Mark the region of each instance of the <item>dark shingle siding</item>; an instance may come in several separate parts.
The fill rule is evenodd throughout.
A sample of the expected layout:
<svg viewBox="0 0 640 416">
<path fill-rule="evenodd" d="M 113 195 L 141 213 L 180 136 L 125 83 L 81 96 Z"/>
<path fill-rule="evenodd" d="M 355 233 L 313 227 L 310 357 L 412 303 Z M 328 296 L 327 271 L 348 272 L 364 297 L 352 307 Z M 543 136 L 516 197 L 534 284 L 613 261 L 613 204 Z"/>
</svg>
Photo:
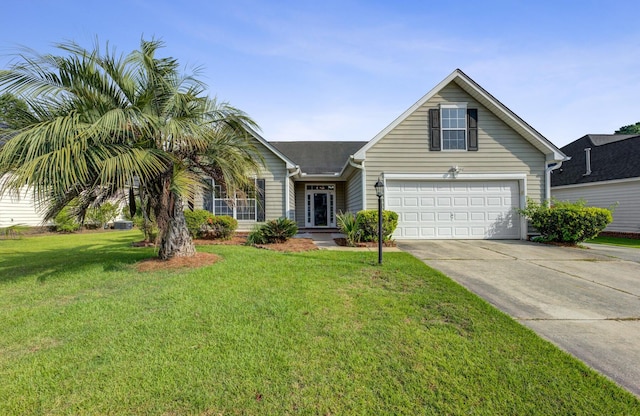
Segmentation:
<svg viewBox="0 0 640 416">
<path fill-rule="evenodd" d="M 588 183 L 630 178 L 640 177 L 640 136 L 626 135 L 587 135 L 561 148 L 562 152 L 571 157 L 571 160 L 563 163 L 560 169 L 553 171 L 551 178 L 551 186 L 557 186 Z M 591 148 L 591 174 L 586 176 L 586 148 Z"/>
<path fill-rule="evenodd" d="M 302 172 L 310 174 L 328 174 L 339 173 L 351 156 L 368 142 L 338 141 L 298 141 L 296 142 L 270 142 L 272 145 L 296 164 L 300 166 Z"/>
</svg>

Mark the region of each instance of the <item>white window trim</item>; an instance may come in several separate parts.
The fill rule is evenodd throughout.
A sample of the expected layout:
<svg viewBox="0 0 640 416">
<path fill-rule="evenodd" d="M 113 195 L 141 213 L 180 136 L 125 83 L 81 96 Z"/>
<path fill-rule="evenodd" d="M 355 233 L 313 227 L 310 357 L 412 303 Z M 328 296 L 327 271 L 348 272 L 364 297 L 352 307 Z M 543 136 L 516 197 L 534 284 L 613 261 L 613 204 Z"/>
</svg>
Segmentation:
<svg viewBox="0 0 640 416">
<path fill-rule="evenodd" d="M 305 227 L 312 228 L 331 228 L 336 227 L 337 222 L 336 215 L 337 196 L 336 189 L 337 187 L 335 183 L 307 183 L 305 186 Z M 332 206 L 328 201 L 328 212 L 329 216 L 326 226 L 321 226 L 313 225 L 313 219 L 311 219 L 309 215 L 313 215 L 313 211 L 309 201 L 309 196 L 315 192 L 326 192 L 329 196 L 333 198 L 333 202 Z M 334 188 L 330 190 L 319 190 L 309 189 L 310 186 L 331 186 Z"/>
<path fill-rule="evenodd" d="M 440 147 L 441 151 L 448 152 L 466 152 L 468 149 L 468 121 L 466 117 L 467 103 L 465 102 L 458 102 L 452 103 L 440 104 Z M 463 129 L 457 128 L 444 128 L 443 117 L 443 109 L 448 109 L 446 108 L 465 109 L 465 125 Z M 446 149 L 444 146 L 444 132 L 445 130 L 449 131 L 454 130 L 463 130 L 464 134 L 464 149 Z"/>
<path fill-rule="evenodd" d="M 231 207 L 232 211 L 232 217 L 240 222 L 257 222 L 258 214 L 258 197 L 250 198 L 238 198 L 236 195 L 232 198 L 216 198 L 215 193 L 215 187 L 221 185 L 216 185 L 216 181 L 212 178 L 208 178 L 211 180 L 212 187 L 210 191 L 211 192 L 212 208 L 212 213 L 215 215 L 229 215 L 227 214 L 220 214 L 216 213 L 216 200 L 220 201 L 233 200 L 233 203 Z M 242 203 L 242 201 L 249 201 L 254 200 L 254 208 L 253 219 L 238 219 L 238 214 L 237 210 L 239 203 Z M 253 176 L 254 184 L 256 184 L 257 178 Z"/>
</svg>

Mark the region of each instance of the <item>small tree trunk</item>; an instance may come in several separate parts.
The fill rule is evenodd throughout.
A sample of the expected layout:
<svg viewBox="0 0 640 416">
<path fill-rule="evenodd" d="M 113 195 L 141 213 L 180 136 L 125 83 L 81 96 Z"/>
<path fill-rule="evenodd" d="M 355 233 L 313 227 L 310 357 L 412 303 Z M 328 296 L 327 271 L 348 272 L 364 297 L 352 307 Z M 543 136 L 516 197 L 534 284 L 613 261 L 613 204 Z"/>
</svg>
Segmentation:
<svg viewBox="0 0 640 416">
<path fill-rule="evenodd" d="M 161 230 L 161 237 L 159 251 L 159 257 L 164 260 L 174 257 L 190 257 L 196 254 L 195 248 L 187 227 L 181 199 L 177 197 L 173 200 L 172 209 L 164 230 Z"/>
</svg>

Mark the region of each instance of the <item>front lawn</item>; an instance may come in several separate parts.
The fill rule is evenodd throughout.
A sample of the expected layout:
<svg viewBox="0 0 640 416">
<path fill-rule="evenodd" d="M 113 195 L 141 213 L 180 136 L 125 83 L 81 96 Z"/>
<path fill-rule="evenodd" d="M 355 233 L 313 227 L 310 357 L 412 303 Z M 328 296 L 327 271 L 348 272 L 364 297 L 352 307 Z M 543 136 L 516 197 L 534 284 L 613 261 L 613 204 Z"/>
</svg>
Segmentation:
<svg viewBox="0 0 640 416">
<path fill-rule="evenodd" d="M 599 236 L 595 238 L 585 242 L 589 243 L 600 244 L 613 245 L 640 249 L 640 239 L 623 238 L 617 237 Z"/>
<path fill-rule="evenodd" d="M 382 267 L 376 266 L 377 253 L 323 251 L 284 253 L 236 246 L 201 246 L 197 249 L 219 254 L 224 260 L 201 269 L 138 273 L 131 265 L 153 254 L 153 249 L 129 246 L 139 235 L 136 231 L 0 240 L 0 414 L 206 414 L 506 414 L 640 414 L 640 401 L 437 272 L 405 253 L 387 253 Z"/>
</svg>

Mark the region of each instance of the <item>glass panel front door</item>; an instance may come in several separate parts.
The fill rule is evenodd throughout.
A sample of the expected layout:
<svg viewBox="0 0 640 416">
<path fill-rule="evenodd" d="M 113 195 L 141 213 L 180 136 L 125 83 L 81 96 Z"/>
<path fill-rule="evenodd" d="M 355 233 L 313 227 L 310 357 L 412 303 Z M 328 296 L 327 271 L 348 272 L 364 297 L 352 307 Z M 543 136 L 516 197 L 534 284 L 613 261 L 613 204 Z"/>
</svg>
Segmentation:
<svg viewBox="0 0 640 416">
<path fill-rule="evenodd" d="M 335 213 L 336 207 L 335 184 L 306 184 L 305 203 L 305 227 L 335 227 Z"/>
<path fill-rule="evenodd" d="M 328 212 L 327 193 L 322 192 L 322 193 L 313 193 L 314 217 L 314 226 L 328 226 Z"/>
</svg>

